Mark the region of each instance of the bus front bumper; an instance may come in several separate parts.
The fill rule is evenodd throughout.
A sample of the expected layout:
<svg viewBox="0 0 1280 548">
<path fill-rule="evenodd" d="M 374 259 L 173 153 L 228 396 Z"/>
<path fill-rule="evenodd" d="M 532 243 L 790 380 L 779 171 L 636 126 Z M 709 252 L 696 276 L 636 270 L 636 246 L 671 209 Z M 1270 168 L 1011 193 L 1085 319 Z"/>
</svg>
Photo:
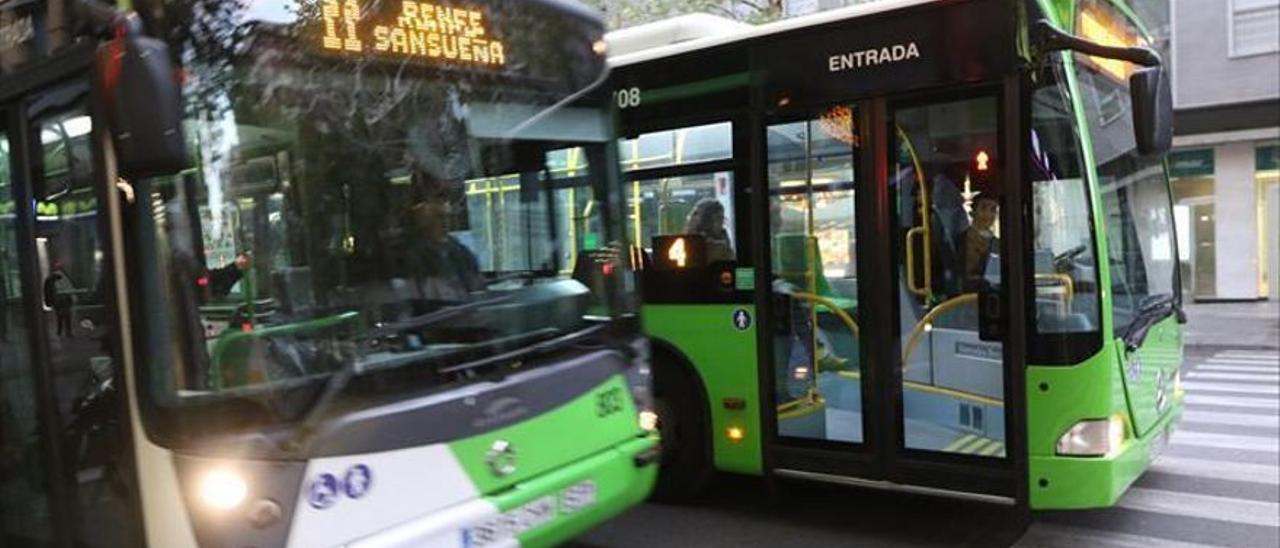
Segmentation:
<svg viewBox="0 0 1280 548">
<path fill-rule="evenodd" d="M 520 483 L 506 490 L 456 505 L 348 544 L 352 548 L 425 547 L 531 547 L 554 546 L 578 535 L 644 500 L 652 489 L 658 470 L 656 436 L 650 435 L 630 440 L 575 462 Z"/>
<path fill-rule="evenodd" d="M 1029 464 L 1029 478 L 1030 508 L 1036 510 L 1080 509 L 1112 507 L 1133 482 L 1149 469 L 1169 441 L 1183 413 L 1183 395 L 1179 394 L 1172 408 L 1142 437 L 1128 439 L 1120 452 L 1104 457 L 1031 456 Z"/>
</svg>

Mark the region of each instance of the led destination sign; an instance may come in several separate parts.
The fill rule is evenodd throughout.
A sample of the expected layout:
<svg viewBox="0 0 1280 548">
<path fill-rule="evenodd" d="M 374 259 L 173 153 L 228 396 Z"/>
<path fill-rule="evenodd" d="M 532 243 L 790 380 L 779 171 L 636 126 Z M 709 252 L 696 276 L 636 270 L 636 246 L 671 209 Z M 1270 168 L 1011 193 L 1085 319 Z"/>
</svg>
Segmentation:
<svg viewBox="0 0 1280 548">
<path fill-rule="evenodd" d="M 371 54 L 392 59 L 445 62 L 482 67 L 503 67 L 508 62 L 505 43 L 490 33 L 488 19 L 484 11 L 455 5 L 447 6 L 436 3 L 405 0 L 394 10 L 395 1 L 381 4 L 392 6 L 387 16 L 381 17 L 377 14 L 362 16 L 359 0 L 324 0 L 322 7 L 324 32 L 321 42 L 322 48 L 330 53 L 356 55 Z"/>
</svg>

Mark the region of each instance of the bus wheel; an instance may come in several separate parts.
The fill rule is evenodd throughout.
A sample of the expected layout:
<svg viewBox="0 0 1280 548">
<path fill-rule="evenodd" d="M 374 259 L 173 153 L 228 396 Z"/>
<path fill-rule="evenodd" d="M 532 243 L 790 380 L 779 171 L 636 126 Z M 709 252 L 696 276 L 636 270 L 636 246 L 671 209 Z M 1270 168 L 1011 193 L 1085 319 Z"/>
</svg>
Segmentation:
<svg viewBox="0 0 1280 548">
<path fill-rule="evenodd" d="M 694 380 L 675 367 L 655 364 L 655 407 L 659 418 L 658 423 L 662 444 L 662 457 L 658 479 L 652 497 L 654 501 L 666 503 L 679 503 L 691 501 L 701 493 L 712 476 L 712 471 L 709 446 L 710 438 L 706 417 L 706 405 Z"/>
</svg>

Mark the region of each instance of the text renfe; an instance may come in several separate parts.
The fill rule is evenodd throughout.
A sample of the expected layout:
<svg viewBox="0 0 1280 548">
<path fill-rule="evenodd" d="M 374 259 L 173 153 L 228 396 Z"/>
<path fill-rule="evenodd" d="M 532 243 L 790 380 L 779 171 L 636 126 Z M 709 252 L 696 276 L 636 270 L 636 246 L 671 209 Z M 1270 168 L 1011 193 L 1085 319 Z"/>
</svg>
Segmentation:
<svg viewBox="0 0 1280 548">
<path fill-rule="evenodd" d="M 337 52 L 364 53 L 368 41 L 373 52 L 380 54 L 434 60 L 443 60 L 489 66 L 505 66 L 506 52 L 504 43 L 493 38 L 486 28 L 486 16 L 481 10 L 444 6 L 427 2 L 406 1 L 401 4 L 399 14 L 392 23 L 371 25 L 371 36 L 360 37 L 357 26 L 360 20 L 360 9 L 358 0 L 325 0 L 322 11 L 325 33 L 322 44 L 325 49 Z"/>
</svg>

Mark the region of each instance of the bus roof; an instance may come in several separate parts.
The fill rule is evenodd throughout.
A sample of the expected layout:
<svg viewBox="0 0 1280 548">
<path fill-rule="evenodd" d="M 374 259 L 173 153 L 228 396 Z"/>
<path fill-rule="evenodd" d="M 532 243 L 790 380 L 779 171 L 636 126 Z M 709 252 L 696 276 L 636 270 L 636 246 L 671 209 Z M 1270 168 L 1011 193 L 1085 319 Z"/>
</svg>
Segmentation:
<svg viewBox="0 0 1280 548">
<path fill-rule="evenodd" d="M 760 25 L 752 25 L 705 14 L 696 14 L 696 19 L 685 16 L 646 24 L 605 34 L 611 53 L 609 61 L 612 66 L 624 66 L 747 40 L 784 33 L 793 30 L 842 21 L 933 2 L 938 0 L 881 0 Z"/>
</svg>

